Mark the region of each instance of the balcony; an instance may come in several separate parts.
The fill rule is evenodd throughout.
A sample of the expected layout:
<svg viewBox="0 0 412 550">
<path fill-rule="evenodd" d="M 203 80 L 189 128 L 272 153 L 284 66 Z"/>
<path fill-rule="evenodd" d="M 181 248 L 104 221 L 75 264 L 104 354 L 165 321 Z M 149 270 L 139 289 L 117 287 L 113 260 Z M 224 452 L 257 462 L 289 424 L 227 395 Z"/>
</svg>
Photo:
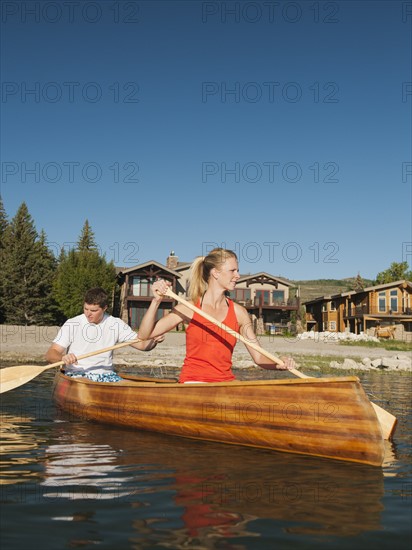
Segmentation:
<svg viewBox="0 0 412 550">
<path fill-rule="evenodd" d="M 250 299 L 246 300 L 234 300 L 238 303 L 243 306 L 247 308 L 252 306 L 252 300 Z"/>
<path fill-rule="evenodd" d="M 353 305 L 348 308 L 344 308 L 344 317 L 360 317 L 364 315 L 396 316 L 399 315 L 412 315 L 412 308 L 406 307 L 402 307 L 398 306 L 396 310 L 389 307 L 368 306 L 364 304 L 362 305 Z"/>
<path fill-rule="evenodd" d="M 286 301 L 270 301 L 269 303 L 265 302 L 261 303 L 260 297 L 255 297 L 252 304 L 251 302 L 249 307 L 268 309 L 292 310 L 297 310 L 299 306 L 298 299 L 289 299 Z"/>
</svg>

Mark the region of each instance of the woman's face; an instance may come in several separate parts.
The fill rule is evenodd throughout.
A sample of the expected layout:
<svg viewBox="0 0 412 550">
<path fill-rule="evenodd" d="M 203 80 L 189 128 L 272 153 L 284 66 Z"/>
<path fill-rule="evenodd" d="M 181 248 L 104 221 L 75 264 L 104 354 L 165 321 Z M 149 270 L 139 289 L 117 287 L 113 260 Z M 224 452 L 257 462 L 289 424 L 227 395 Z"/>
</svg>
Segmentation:
<svg viewBox="0 0 412 550">
<path fill-rule="evenodd" d="M 236 284 L 240 277 L 238 269 L 238 262 L 234 257 L 230 257 L 223 263 L 220 270 L 216 270 L 217 276 L 217 280 L 225 289 L 229 291 L 234 290 Z"/>
</svg>

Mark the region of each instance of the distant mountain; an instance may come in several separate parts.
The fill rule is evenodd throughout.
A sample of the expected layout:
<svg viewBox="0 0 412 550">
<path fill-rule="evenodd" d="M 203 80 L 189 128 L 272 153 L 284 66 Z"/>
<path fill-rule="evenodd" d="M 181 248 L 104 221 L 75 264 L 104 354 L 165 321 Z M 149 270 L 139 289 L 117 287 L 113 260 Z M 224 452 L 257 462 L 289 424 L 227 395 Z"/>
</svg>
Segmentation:
<svg viewBox="0 0 412 550">
<path fill-rule="evenodd" d="M 335 279 L 301 280 L 292 281 L 293 284 L 300 287 L 301 300 L 302 302 L 314 299 L 322 296 L 343 293 L 353 289 L 356 278 Z M 366 287 L 373 285 L 373 280 L 363 279 L 364 285 Z"/>
</svg>

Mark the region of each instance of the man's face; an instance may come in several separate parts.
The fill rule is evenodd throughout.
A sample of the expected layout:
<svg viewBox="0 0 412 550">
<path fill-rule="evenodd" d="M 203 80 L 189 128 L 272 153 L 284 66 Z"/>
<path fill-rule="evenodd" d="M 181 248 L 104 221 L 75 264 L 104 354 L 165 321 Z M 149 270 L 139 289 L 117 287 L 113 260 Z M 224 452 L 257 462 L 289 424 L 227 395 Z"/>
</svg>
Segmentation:
<svg viewBox="0 0 412 550">
<path fill-rule="evenodd" d="M 83 311 L 89 323 L 98 324 L 102 321 L 105 312 L 107 308 L 107 306 L 103 308 L 98 305 L 94 304 L 90 304 L 84 303 L 84 307 Z"/>
</svg>

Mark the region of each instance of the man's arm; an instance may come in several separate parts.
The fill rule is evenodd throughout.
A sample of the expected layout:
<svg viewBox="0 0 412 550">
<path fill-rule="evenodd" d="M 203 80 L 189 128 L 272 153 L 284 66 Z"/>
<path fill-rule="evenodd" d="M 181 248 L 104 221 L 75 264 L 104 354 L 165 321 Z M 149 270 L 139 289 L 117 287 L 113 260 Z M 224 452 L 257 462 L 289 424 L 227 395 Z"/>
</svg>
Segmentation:
<svg viewBox="0 0 412 550">
<path fill-rule="evenodd" d="M 153 349 L 157 346 L 157 344 L 163 341 L 165 337 L 166 336 L 162 335 L 151 339 L 142 341 L 137 343 L 131 346 L 133 347 L 140 350 L 141 351 L 149 351 Z"/>
<path fill-rule="evenodd" d="M 53 363 L 63 361 L 67 365 L 77 363 L 77 358 L 74 353 L 70 353 L 66 354 L 66 348 L 63 347 L 53 342 L 46 353 L 46 359 L 49 363 Z"/>
</svg>

